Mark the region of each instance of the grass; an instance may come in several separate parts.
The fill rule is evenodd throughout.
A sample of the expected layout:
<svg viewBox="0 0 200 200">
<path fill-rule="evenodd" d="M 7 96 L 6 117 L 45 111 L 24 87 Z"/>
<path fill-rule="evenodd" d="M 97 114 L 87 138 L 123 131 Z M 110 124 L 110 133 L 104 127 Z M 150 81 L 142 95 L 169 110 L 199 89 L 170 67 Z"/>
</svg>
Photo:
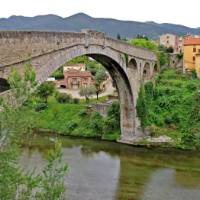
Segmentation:
<svg viewBox="0 0 200 200">
<path fill-rule="evenodd" d="M 23 116 L 29 116 L 32 123 L 32 127 L 35 129 L 42 129 L 49 130 L 52 132 L 56 132 L 60 133 L 64 135 L 75 136 L 86 137 L 101 138 L 107 140 L 117 140 L 120 135 L 120 130 L 115 130 L 111 132 L 103 131 L 100 133 L 98 133 L 98 126 L 95 130 L 91 124 L 93 123 L 92 118 L 92 113 L 94 113 L 94 110 L 82 101 L 78 104 L 67 103 L 61 104 L 63 103 L 58 103 L 54 97 L 50 97 L 48 100 L 48 106 L 46 109 L 39 112 L 36 112 L 34 108 L 34 103 L 27 106 L 24 106 L 21 110 Z M 97 123 L 103 124 L 103 116 Z M 98 99 L 100 102 L 107 97 Z M 92 103 L 97 100 L 91 100 Z"/>
</svg>

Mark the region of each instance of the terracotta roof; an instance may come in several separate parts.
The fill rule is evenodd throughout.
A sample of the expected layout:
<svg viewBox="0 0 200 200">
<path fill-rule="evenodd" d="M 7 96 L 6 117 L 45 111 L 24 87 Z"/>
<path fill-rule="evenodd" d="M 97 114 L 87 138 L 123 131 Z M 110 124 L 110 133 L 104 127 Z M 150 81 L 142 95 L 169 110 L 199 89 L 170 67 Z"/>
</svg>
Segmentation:
<svg viewBox="0 0 200 200">
<path fill-rule="evenodd" d="M 184 41 L 183 44 L 186 45 L 200 45 L 200 38 L 190 37 L 186 37 L 185 39 L 184 37 Z"/>
<path fill-rule="evenodd" d="M 68 70 L 70 71 L 65 71 L 64 73 L 65 77 L 91 77 L 92 75 L 90 71 L 86 71 L 72 70 Z"/>
</svg>

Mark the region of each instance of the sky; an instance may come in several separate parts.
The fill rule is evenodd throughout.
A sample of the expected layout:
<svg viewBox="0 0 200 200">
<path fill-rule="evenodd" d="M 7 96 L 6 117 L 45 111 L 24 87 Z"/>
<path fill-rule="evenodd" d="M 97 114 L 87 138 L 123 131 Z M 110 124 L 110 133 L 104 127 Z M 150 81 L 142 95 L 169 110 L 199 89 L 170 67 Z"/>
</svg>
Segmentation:
<svg viewBox="0 0 200 200">
<path fill-rule="evenodd" d="M 190 1 L 182 0 L 0 0 L 1 5 L 0 8 L 0 18 L 6 18 L 12 15 L 34 16 L 38 15 L 51 14 L 55 14 L 63 17 L 67 17 L 74 14 L 81 12 L 85 13 L 93 17 L 113 18 L 121 20 L 127 20 L 144 22 L 147 21 L 154 21 L 158 23 L 169 23 L 180 24 L 191 27 L 200 27 L 200 0 L 188 0 Z"/>
</svg>

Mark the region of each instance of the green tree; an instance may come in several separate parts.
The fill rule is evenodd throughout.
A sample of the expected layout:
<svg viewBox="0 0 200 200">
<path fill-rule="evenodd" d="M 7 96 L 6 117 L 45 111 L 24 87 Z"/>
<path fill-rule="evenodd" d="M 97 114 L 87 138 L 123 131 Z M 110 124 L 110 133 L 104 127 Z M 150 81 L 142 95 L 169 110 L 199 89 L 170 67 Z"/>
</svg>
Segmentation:
<svg viewBox="0 0 200 200">
<path fill-rule="evenodd" d="M 55 84 L 52 82 L 48 81 L 43 83 L 37 88 L 37 94 L 40 98 L 44 100 L 45 103 L 49 102 L 48 101 L 48 97 L 52 95 L 53 95 L 53 94 L 55 91 Z"/>
<path fill-rule="evenodd" d="M 89 102 L 89 97 L 94 94 L 96 93 L 96 89 L 95 86 L 91 85 L 86 85 L 88 86 L 83 86 L 81 87 L 79 92 L 80 96 L 84 96 L 86 100 L 86 102 Z"/>
<path fill-rule="evenodd" d="M 60 200 L 64 192 L 63 185 L 63 178 L 65 173 L 67 169 L 66 165 L 58 168 L 58 163 L 61 159 L 60 146 L 55 148 L 55 153 L 52 153 L 49 160 L 46 168 L 44 169 L 43 176 L 37 176 L 32 173 L 28 174 L 23 172 L 18 166 L 19 156 L 20 151 L 19 148 L 24 137 L 28 137 L 32 129 L 32 125 L 31 116 L 24 117 L 21 111 L 23 103 L 27 100 L 32 93 L 35 88 L 36 84 L 35 79 L 35 74 L 33 69 L 30 65 L 26 65 L 24 69 L 24 73 L 21 75 L 15 71 L 12 72 L 9 78 L 11 89 L 8 96 L 4 97 L 0 102 L 1 109 L 0 116 L 0 198 L 7 200 L 19 200 L 36 199 L 40 200 L 49 199 Z M 46 182 L 51 185 L 51 192 L 45 188 L 47 188 Z M 45 180 L 53 180 L 54 181 L 49 182 Z M 47 199 L 46 197 L 47 193 L 49 195 Z M 45 193 L 45 196 L 41 195 Z"/>
<path fill-rule="evenodd" d="M 98 101 L 98 97 L 101 90 L 101 83 L 106 80 L 107 76 L 105 69 L 101 68 L 103 69 L 98 70 L 95 77 L 95 81 L 96 93 L 97 99 Z"/>
<path fill-rule="evenodd" d="M 147 122 L 148 109 L 146 99 L 145 91 L 144 86 L 141 86 L 140 88 L 139 95 L 137 101 L 136 110 L 137 108 L 137 115 L 139 118 L 141 123 L 141 127 L 144 128 Z"/>
</svg>

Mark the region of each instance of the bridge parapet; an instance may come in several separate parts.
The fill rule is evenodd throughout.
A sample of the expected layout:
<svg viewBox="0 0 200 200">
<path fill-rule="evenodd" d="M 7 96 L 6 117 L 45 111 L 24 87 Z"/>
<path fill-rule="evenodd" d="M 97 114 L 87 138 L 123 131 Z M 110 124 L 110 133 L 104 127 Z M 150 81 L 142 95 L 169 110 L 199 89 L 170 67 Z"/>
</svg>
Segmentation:
<svg viewBox="0 0 200 200">
<path fill-rule="evenodd" d="M 128 55 L 137 57 L 143 59 L 152 60 L 157 61 L 156 55 L 152 51 L 142 48 L 130 45 L 125 42 L 106 37 L 104 33 L 91 30 L 84 30 L 80 33 L 68 32 L 55 32 L 33 31 L 0 31 L 0 67 L 8 66 L 14 64 L 36 57 L 42 55 L 57 51 L 74 46 L 79 45 L 84 45 L 86 48 L 90 45 L 98 45 L 103 47 L 101 48 L 111 48 L 121 53 L 124 53 Z"/>
</svg>

